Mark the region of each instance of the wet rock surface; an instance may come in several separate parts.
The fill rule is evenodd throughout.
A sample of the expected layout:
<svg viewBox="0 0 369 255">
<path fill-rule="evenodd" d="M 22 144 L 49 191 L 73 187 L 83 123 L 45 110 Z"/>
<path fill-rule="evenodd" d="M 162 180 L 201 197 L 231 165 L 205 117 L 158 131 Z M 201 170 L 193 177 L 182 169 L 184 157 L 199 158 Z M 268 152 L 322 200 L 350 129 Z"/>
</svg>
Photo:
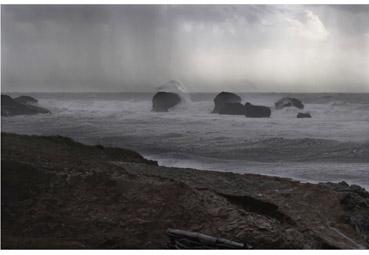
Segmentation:
<svg viewBox="0 0 369 255">
<path fill-rule="evenodd" d="M 176 105 L 181 102 L 181 99 L 178 94 L 170 92 L 157 92 L 154 96 L 152 100 L 152 111 L 157 112 L 167 112 L 168 110 Z"/>
<path fill-rule="evenodd" d="M 213 113 L 220 113 L 225 105 L 226 104 L 241 104 L 241 97 L 233 93 L 229 92 L 220 92 L 214 99 L 214 108 L 212 112 Z"/>
<path fill-rule="evenodd" d="M 226 103 L 220 108 L 219 113 L 219 114 L 234 115 L 245 115 L 245 107 L 240 103 Z"/>
<path fill-rule="evenodd" d="M 246 117 L 259 118 L 266 118 L 270 117 L 271 113 L 271 111 L 269 107 L 264 106 L 254 105 L 248 102 L 245 105 L 245 113 Z"/>
<path fill-rule="evenodd" d="M 299 118 L 311 118 L 312 117 L 310 113 L 305 113 L 299 112 L 296 117 Z"/>
<path fill-rule="evenodd" d="M 168 241 L 166 233 L 167 228 L 183 229 L 248 244 L 255 248 L 364 248 L 369 246 L 367 238 L 368 193 L 359 186 L 342 184 L 308 184 L 286 179 L 248 174 L 244 175 L 157 166 L 155 162 L 147 160 L 133 151 L 122 149 L 83 145 L 67 138 L 55 137 L 24 136 L 2 133 L 2 248 L 165 248 Z"/>
</svg>

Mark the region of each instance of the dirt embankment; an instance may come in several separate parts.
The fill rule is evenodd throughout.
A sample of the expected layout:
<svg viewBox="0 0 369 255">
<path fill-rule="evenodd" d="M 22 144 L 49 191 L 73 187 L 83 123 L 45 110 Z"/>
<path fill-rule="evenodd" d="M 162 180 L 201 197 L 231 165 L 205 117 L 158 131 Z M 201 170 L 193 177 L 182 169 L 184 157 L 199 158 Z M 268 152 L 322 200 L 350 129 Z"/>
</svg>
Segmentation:
<svg viewBox="0 0 369 255">
<path fill-rule="evenodd" d="M 25 136 L 2 133 L 2 248 L 165 248 L 168 240 L 166 233 L 167 228 L 177 228 L 221 237 L 248 244 L 254 248 L 362 248 L 369 247 L 369 193 L 357 186 L 344 184 L 305 184 L 286 179 L 249 174 L 245 175 L 162 167 L 130 150 L 97 146 L 87 146 L 62 137 L 49 137 Z"/>
</svg>

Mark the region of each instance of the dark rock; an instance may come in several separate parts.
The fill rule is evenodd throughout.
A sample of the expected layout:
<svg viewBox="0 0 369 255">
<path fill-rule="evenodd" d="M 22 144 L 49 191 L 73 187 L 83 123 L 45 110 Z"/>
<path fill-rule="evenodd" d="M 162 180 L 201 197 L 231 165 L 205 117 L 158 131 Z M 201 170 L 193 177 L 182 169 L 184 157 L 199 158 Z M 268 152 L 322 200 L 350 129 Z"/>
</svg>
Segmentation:
<svg viewBox="0 0 369 255">
<path fill-rule="evenodd" d="M 245 115 L 245 106 L 240 103 L 226 103 L 220 108 L 219 113 L 220 114 L 237 115 Z"/>
<path fill-rule="evenodd" d="M 154 96 L 152 100 L 152 102 L 153 106 L 152 111 L 159 112 L 167 112 L 168 110 L 176 105 L 181 102 L 181 99 L 178 94 L 170 92 L 157 92 Z"/>
<path fill-rule="evenodd" d="M 365 198 L 368 198 L 369 200 L 369 192 L 367 191 L 363 188 L 358 185 L 353 184 L 351 185 L 344 181 L 342 181 L 338 183 L 326 182 L 328 183 L 321 183 L 319 184 L 324 185 L 330 187 L 339 192 L 352 192 L 357 194 Z"/>
<path fill-rule="evenodd" d="M 101 150 L 105 149 L 104 148 L 104 146 L 99 144 L 95 146 L 97 147 L 96 148 L 100 149 Z"/>
<path fill-rule="evenodd" d="M 1 100 L 2 104 L 9 104 L 13 102 L 13 100 L 10 96 L 6 95 L 1 95 Z"/>
<path fill-rule="evenodd" d="M 346 209 L 351 210 L 358 208 L 369 208 L 369 200 L 366 198 L 357 193 L 353 192 L 348 192 L 341 201 L 342 204 Z"/>
<path fill-rule="evenodd" d="M 366 240 L 369 246 L 369 192 L 363 188 L 359 186 L 354 184 L 350 185 L 345 182 L 335 183 L 328 183 L 323 183 L 322 185 L 329 187 L 333 189 L 338 192 L 343 193 L 343 196 L 341 197 L 340 202 L 344 210 L 343 216 L 344 222 L 354 227 L 355 231 Z"/>
<path fill-rule="evenodd" d="M 311 118 L 311 114 L 309 113 L 303 113 L 299 112 L 297 115 L 297 118 Z"/>
<path fill-rule="evenodd" d="M 270 117 L 271 113 L 271 111 L 269 107 L 264 106 L 252 105 L 252 104 L 247 102 L 245 105 L 245 113 L 246 117 L 257 117 L 261 118 Z"/>
<path fill-rule="evenodd" d="M 212 113 L 220 113 L 221 109 L 223 108 L 224 104 L 229 103 L 241 103 L 241 98 L 237 95 L 233 93 L 229 92 L 220 92 L 214 99 L 214 105 L 215 103 L 214 110 L 213 109 Z"/>
<path fill-rule="evenodd" d="M 301 109 L 305 108 L 304 107 L 303 103 L 298 99 L 294 98 L 286 97 L 277 101 L 275 104 L 276 109 L 281 109 L 285 107 L 295 107 Z"/>
<path fill-rule="evenodd" d="M 51 113 L 48 110 L 41 107 L 36 106 L 27 104 L 20 103 L 16 101 L 9 96 L 7 95 L 1 95 L 1 116 L 8 116 L 25 115 L 29 115 L 40 114 Z"/>
<path fill-rule="evenodd" d="M 346 193 L 344 197 L 342 198 L 341 203 L 346 211 L 345 216 L 346 221 L 355 228 L 356 232 L 362 236 L 366 239 L 369 245 L 369 202 L 368 193 L 362 188 L 356 185 L 350 185 L 350 192 Z M 356 188 L 359 187 L 359 189 Z"/>
<path fill-rule="evenodd" d="M 28 96 L 20 96 L 13 99 L 15 100 L 15 101 L 22 104 L 34 104 L 38 103 L 38 100 L 32 97 Z"/>
</svg>

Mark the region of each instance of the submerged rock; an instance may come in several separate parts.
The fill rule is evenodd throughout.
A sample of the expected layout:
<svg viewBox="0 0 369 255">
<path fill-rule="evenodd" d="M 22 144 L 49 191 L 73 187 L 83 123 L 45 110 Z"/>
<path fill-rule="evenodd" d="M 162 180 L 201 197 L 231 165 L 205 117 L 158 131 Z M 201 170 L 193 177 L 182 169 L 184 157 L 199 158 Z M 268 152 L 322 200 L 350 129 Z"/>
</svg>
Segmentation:
<svg viewBox="0 0 369 255">
<path fill-rule="evenodd" d="M 303 113 L 299 112 L 297 115 L 297 118 L 311 118 L 312 117 L 310 113 Z"/>
<path fill-rule="evenodd" d="M 263 118 L 270 117 L 271 113 L 271 111 L 269 107 L 264 106 L 252 105 L 252 104 L 247 102 L 245 105 L 245 113 L 246 117 L 254 117 Z"/>
<path fill-rule="evenodd" d="M 15 100 L 15 101 L 22 104 L 34 104 L 38 103 L 38 100 L 32 97 L 28 96 L 20 96 L 13 99 Z"/>
<path fill-rule="evenodd" d="M 50 113 L 50 111 L 41 107 L 33 105 L 21 103 L 11 98 L 10 96 L 6 95 L 1 95 L 1 116 L 9 116 L 24 115 L 28 115 L 41 114 Z"/>
<path fill-rule="evenodd" d="M 229 92 L 220 92 L 214 99 L 214 103 L 215 105 L 213 110 L 212 113 L 220 113 L 221 110 L 225 104 L 230 103 L 241 103 L 241 97 L 233 93 Z"/>
<path fill-rule="evenodd" d="M 157 92 L 154 96 L 152 100 L 152 106 L 153 104 L 152 111 L 159 112 L 167 112 L 168 110 L 176 105 L 181 102 L 181 99 L 179 95 L 175 93 L 169 92 Z"/>
<path fill-rule="evenodd" d="M 303 109 L 304 107 L 303 103 L 298 99 L 294 98 L 286 97 L 277 101 L 275 104 L 276 109 L 281 109 L 287 107 L 295 107 L 299 109 Z"/>
<path fill-rule="evenodd" d="M 219 114 L 236 115 L 245 115 L 245 106 L 240 103 L 226 103 L 220 108 L 219 113 Z"/>
</svg>

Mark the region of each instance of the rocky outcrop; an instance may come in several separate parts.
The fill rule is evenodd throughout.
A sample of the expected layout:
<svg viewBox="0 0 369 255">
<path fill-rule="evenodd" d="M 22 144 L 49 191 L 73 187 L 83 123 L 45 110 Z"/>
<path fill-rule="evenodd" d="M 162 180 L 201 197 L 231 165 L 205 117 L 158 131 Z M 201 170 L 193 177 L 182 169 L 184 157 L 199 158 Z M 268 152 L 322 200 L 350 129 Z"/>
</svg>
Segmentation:
<svg viewBox="0 0 369 255">
<path fill-rule="evenodd" d="M 32 97 L 28 96 L 20 96 L 13 99 L 15 100 L 15 101 L 22 104 L 34 104 L 38 103 L 38 100 Z"/>
<path fill-rule="evenodd" d="M 25 115 L 29 115 L 40 114 L 51 113 L 48 110 L 38 106 L 29 104 L 30 103 L 21 103 L 19 102 L 7 95 L 1 95 L 1 116 L 8 116 Z"/>
<path fill-rule="evenodd" d="M 245 113 L 246 117 L 261 118 L 266 118 L 270 117 L 271 113 L 271 111 L 269 107 L 264 106 L 252 105 L 252 104 L 247 102 L 245 105 Z"/>
<path fill-rule="evenodd" d="M 289 97 L 286 97 L 279 100 L 275 103 L 275 108 L 277 109 L 281 109 L 287 107 L 295 107 L 299 109 L 303 109 L 304 107 L 303 103 L 298 99 Z"/>
<path fill-rule="evenodd" d="M 245 106 L 240 103 L 225 103 L 220 109 L 218 113 L 220 114 L 233 115 L 245 115 Z"/>
<path fill-rule="evenodd" d="M 350 225 L 362 236 L 366 239 L 369 245 L 369 192 L 357 185 L 350 185 L 345 182 L 341 182 L 339 183 L 323 183 L 320 185 L 324 185 L 334 189 L 336 191 L 342 193 L 340 200 L 341 205 L 343 206 L 344 212 L 342 218 L 343 222 Z"/>
<path fill-rule="evenodd" d="M 285 248 L 307 249 L 338 248 L 349 249 L 368 248 L 367 228 L 367 217 L 369 213 L 366 191 L 355 185 L 317 184 L 302 183 L 288 179 L 251 174 L 242 175 L 226 172 L 199 171 L 194 169 L 160 167 L 131 150 L 84 145 L 67 138 L 14 135 L 2 133 L 2 190 L 1 194 L 2 212 L 2 248 L 37 248 L 41 249 L 74 248 L 166 248 L 169 241 L 167 234 L 168 227 L 226 239 L 258 249 Z"/>
<path fill-rule="evenodd" d="M 241 98 L 237 95 L 233 93 L 229 92 L 220 92 L 214 99 L 214 103 L 215 105 L 213 110 L 212 113 L 220 113 L 225 104 L 230 103 L 241 103 Z"/>
<path fill-rule="evenodd" d="M 311 118 L 312 117 L 310 113 L 304 113 L 300 112 L 297 114 L 297 118 Z"/>
<path fill-rule="evenodd" d="M 152 100 L 152 111 L 157 112 L 168 112 L 169 109 L 175 106 L 181 102 L 181 99 L 179 95 L 175 93 L 169 92 L 157 92 L 154 96 Z"/>
</svg>

